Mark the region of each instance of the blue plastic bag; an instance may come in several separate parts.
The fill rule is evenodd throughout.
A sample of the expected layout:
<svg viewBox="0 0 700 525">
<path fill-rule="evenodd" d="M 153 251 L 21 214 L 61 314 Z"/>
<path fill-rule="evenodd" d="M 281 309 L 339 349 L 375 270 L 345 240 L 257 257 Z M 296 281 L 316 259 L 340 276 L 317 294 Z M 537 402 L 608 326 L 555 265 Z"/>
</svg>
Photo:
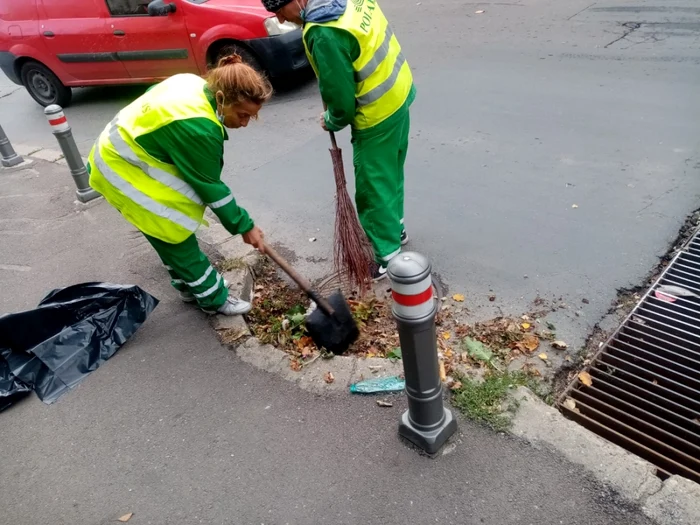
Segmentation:
<svg viewBox="0 0 700 525">
<path fill-rule="evenodd" d="M 358 382 L 350 386 L 350 392 L 356 394 L 368 394 L 381 393 L 402 392 L 405 388 L 405 380 L 396 376 L 380 378 L 375 378 Z"/>
</svg>

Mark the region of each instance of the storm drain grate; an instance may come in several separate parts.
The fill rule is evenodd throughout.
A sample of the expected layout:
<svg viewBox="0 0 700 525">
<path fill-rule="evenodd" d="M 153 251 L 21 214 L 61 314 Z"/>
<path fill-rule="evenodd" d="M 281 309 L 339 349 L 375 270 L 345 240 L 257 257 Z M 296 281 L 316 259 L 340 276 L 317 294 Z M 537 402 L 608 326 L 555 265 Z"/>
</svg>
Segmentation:
<svg viewBox="0 0 700 525">
<path fill-rule="evenodd" d="M 572 382 L 559 400 L 559 408 L 568 417 L 598 434 L 656 465 L 662 479 L 675 473 L 700 483 L 700 234 L 696 234 L 677 255 L 623 323 L 595 356 L 586 370 Z"/>
</svg>

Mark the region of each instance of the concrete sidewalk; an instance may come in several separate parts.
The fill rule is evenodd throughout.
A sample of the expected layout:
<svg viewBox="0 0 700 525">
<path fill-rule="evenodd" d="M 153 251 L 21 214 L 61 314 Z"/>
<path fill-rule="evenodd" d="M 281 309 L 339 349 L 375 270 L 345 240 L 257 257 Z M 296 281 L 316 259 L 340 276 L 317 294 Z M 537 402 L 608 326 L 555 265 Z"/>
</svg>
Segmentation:
<svg viewBox="0 0 700 525">
<path fill-rule="evenodd" d="M 73 181 L 66 167 L 38 160 L 24 171 L 0 171 L 0 314 L 34 307 L 45 294 L 56 287 L 93 280 L 138 284 L 162 301 L 147 323 L 116 356 L 53 406 L 46 406 L 33 397 L 0 415 L 0 524 L 51 523 L 106 524 L 131 511 L 133 524 L 205 523 L 210 524 L 421 524 L 560 525 L 651 524 L 638 509 L 622 503 L 614 492 L 592 480 L 582 468 L 545 449 L 534 448 L 514 438 L 495 434 L 465 421 L 443 455 L 432 461 L 401 445 L 396 434 L 397 419 L 406 406 L 399 396 L 393 408 L 377 408 L 374 399 L 347 395 L 316 396 L 249 366 L 220 346 L 204 315 L 179 302 L 156 255 L 142 237 L 103 201 L 87 206 L 75 204 Z"/>
</svg>

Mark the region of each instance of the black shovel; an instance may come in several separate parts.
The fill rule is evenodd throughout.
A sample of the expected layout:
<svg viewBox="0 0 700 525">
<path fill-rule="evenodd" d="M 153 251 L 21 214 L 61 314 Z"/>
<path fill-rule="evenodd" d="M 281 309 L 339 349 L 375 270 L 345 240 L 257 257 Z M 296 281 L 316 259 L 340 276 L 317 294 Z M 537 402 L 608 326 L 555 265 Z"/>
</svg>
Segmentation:
<svg viewBox="0 0 700 525">
<path fill-rule="evenodd" d="M 327 300 L 312 289 L 310 282 L 297 273 L 275 250 L 266 244 L 264 248 L 266 254 L 291 278 L 310 299 L 316 303 L 317 307 L 306 319 L 306 327 L 310 336 L 319 348 L 323 348 L 337 355 L 342 355 L 359 336 L 359 331 L 347 301 L 339 290 L 332 294 Z"/>
</svg>

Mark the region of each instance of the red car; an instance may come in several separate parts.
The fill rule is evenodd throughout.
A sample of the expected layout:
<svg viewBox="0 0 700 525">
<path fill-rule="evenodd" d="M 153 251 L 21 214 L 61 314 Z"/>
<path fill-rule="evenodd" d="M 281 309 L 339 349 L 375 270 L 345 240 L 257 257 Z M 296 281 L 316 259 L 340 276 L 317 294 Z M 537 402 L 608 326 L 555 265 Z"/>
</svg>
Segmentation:
<svg viewBox="0 0 700 525">
<path fill-rule="evenodd" d="M 250 64 L 274 78 L 284 76 L 308 65 L 299 28 L 287 23 L 281 24 L 262 7 L 259 0 L 0 0 L 0 69 L 14 82 L 25 87 L 33 98 L 44 107 L 54 103 L 65 107 L 70 103 L 73 87 L 156 82 L 177 73 L 189 72 L 201 75 L 223 55 L 237 52 Z"/>
</svg>

